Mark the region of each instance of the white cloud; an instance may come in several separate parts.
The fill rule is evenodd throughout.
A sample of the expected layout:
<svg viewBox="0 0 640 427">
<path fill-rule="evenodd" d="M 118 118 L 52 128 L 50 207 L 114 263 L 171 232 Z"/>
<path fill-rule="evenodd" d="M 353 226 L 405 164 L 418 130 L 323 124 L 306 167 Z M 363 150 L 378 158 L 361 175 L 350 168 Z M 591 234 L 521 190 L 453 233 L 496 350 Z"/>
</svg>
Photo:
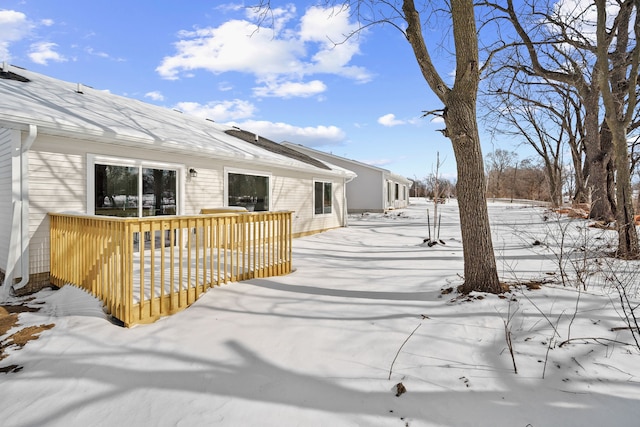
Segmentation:
<svg viewBox="0 0 640 427">
<path fill-rule="evenodd" d="M 30 33 L 34 26 L 27 18 L 25 14 L 23 13 L 11 10 L 0 10 L 0 27 L 3 31 L 0 31 L 0 60 L 10 60 L 11 56 L 9 50 L 10 45 L 27 37 Z"/>
<path fill-rule="evenodd" d="M 406 122 L 402 120 L 398 120 L 394 114 L 390 113 L 377 118 L 377 122 L 380 124 L 384 126 L 391 127 L 405 124 Z"/>
<path fill-rule="evenodd" d="M 572 23 L 568 28 L 568 35 L 579 40 L 585 38 L 595 43 L 596 39 L 596 31 L 595 27 L 597 18 L 596 8 L 592 1 L 578 0 L 561 0 L 554 4 L 553 12 L 563 19 L 563 22 Z M 607 5 L 607 12 L 614 12 L 611 14 L 607 13 L 609 21 L 613 20 L 612 16 L 616 16 L 617 12 L 612 10 L 612 3 Z M 555 33 L 559 30 L 548 24 L 546 27 Z"/>
<path fill-rule="evenodd" d="M 214 8 L 215 10 L 219 10 L 223 12 L 236 11 L 244 9 L 246 7 L 244 4 L 240 3 L 226 3 L 218 6 Z"/>
<path fill-rule="evenodd" d="M 348 9 L 310 7 L 301 18 L 296 21 L 295 6 L 290 5 L 286 8 L 273 8 L 268 16 L 259 15 L 255 9 L 246 8 L 247 18 L 230 20 L 219 26 L 178 32 L 179 41 L 174 44 L 176 54 L 164 57 L 156 71 L 165 79 L 176 79 L 191 74 L 196 70 L 204 70 L 216 74 L 233 71 L 255 75 L 257 82 L 264 85 L 256 89 L 257 96 L 310 96 L 325 91 L 327 86 L 318 79 L 306 82 L 304 78 L 318 74 L 330 74 L 344 76 L 360 82 L 371 80 L 371 74 L 364 68 L 349 64 L 360 51 L 359 47 L 363 37 L 346 37 L 358 27 L 351 21 Z"/>
<path fill-rule="evenodd" d="M 418 118 L 414 117 L 409 119 L 397 119 L 394 113 L 389 113 L 378 118 L 377 121 L 380 124 L 384 126 L 390 127 L 402 125 L 419 125 L 422 121 Z"/>
<path fill-rule="evenodd" d="M 233 85 L 229 82 L 225 81 L 221 82 L 219 82 L 217 86 L 218 86 L 218 90 L 223 91 L 221 92 L 229 91 L 233 89 Z"/>
<path fill-rule="evenodd" d="M 302 65 L 296 57 L 303 54 L 303 46 L 293 40 L 275 39 L 269 30 L 263 28 L 258 30 L 257 26 L 246 21 L 231 20 L 216 28 L 201 29 L 189 32 L 184 31 L 179 34 L 182 40 L 174 44 L 179 54 L 173 56 L 165 57 L 156 70 L 163 78 L 172 79 L 177 79 L 180 72 L 201 69 L 217 74 L 229 71 L 238 71 L 263 76 L 274 74 L 283 74 L 302 70 Z"/>
<path fill-rule="evenodd" d="M 300 97 L 310 97 L 321 93 L 327 90 L 327 86 L 320 80 L 314 80 L 306 83 L 300 82 L 277 82 L 271 81 L 265 82 L 264 86 L 254 88 L 254 95 L 261 97 L 279 97 L 283 98 Z"/>
<path fill-rule="evenodd" d="M 213 101 L 204 105 L 194 102 L 181 102 L 176 104 L 174 108 L 194 116 L 211 119 L 217 122 L 224 122 L 232 120 L 242 120 L 253 116 L 255 112 L 256 108 L 251 102 L 235 99 L 237 100 L 219 102 Z"/>
<path fill-rule="evenodd" d="M 149 98 L 155 101 L 163 101 L 164 99 L 164 97 L 161 92 L 157 91 L 153 91 L 146 93 L 144 96 L 147 98 Z"/>
<path fill-rule="evenodd" d="M 359 53 L 359 43 L 362 37 L 347 37 L 358 29 L 358 24 L 349 22 L 349 10 L 345 8 L 332 8 L 310 7 L 301 19 L 300 38 L 303 42 L 314 42 L 319 45 L 319 49 L 313 56 L 307 72 L 312 73 L 322 72 L 346 76 L 362 82 L 370 81 L 371 76 L 364 68 L 347 65 L 355 55 Z"/>
<path fill-rule="evenodd" d="M 339 127 L 335 126 L 298 127 L 285 123 L 264 121 L 249 120 L 241 122 L 229 122 L 227 124 L 245 129 L 263 136 L 277 142 L 287 141 L 311 147 L 315 147 L 331 145 L 340 145 L 345 139 L 346 135 Z"/>
<path fill-rule="evenodd" d="M 118 62 L 125 62 L 125 59 L 119 58 L 114 57 L 107 53 L 106 52 L 98 51 L 91 47 L 86 47 L 84 50 L 90 55 L 95 56 L 106 59 L 112 60 Z"/>
<path fill-rule="evenodd" d="M 43 65 L 47 65 L 49 61 L 60 62 L 65 62 L 68 60 L 63 56 L 54 50 L 59 46 L 55 43 L 49 42 L 39 42 L 31 45 L 29 54 L 28 55 L 31 60 L 36 63 Z"/>
</svg>

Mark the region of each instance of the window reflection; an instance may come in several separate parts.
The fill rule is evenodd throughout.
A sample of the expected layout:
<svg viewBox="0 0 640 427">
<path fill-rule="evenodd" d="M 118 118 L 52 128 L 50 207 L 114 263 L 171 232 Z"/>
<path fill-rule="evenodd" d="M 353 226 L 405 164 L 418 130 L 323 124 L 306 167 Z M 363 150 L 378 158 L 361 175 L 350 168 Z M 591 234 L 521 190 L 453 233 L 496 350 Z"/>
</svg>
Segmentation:
<svg viewBox="0 0 640 427">
<path fill-rule="evenodd" d="M 95 164 L 95 214 L 112 216 L 129 217 L 162 215 L 176 215 L 176 202 L 177 174 L 175 170 L 171 170 L 99 164 Z M 143 188 L 140 195 L 139 188 Z"/>
<path fill-rule="evenodd" d="M 249 211 L 269 211 L 269 177 L 264 176 L 230 173 L 228 175 L 228 206 L 240 206 L 244 207 Z"/>
</svg>

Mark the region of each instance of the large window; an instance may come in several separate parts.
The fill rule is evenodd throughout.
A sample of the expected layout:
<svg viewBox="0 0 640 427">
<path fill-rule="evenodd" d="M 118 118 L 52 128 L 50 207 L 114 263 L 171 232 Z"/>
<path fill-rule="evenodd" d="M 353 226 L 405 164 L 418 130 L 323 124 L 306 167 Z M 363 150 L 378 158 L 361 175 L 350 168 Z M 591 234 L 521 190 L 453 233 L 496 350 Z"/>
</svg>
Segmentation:
<svg viewBox="0 0 640 427">
<path fill-rule="evenodd" d="M 267 176 L 237 173 L 228 173 L 228 206 L 239 206 L 244 207 L 249 211 L 269 211 L 269 177 Z"/>
<path fill-rule="evenodd" d="M 159 215 L 176 215 L 177 179 L 177 170 L 146 167 L 142 165 L 128 166 L 94 163 L 95 198 L 94 211 L 96 215 L 104 215 L 126 217 L 152 216 Z"/>
<path fill-rule="evenodd" d="M 326 182 L 316 181 L 314 184 L 314 214 L 328 214 L 332 212 L 332 185 L 330 182 Z"/>
</svg>

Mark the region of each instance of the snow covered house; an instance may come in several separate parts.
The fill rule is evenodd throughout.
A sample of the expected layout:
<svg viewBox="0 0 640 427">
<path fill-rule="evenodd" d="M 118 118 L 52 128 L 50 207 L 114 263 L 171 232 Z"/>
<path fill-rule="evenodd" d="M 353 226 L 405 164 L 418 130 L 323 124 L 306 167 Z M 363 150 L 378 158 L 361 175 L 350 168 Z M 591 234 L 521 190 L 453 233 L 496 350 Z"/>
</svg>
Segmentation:
<svg viewBox="0 0 640 427">
<path fill-rule="evenodd" d="M 307 147 L 289 142 L 283 142 L 284 145 L 320 160 L 355 172 L 357 176 L 347 184 L 348 213 L 379 212 L 406 207 L 409 203 L 409 190 L 413 182 L 405 177 L 395 174 L 388 170 Z"/>
<path fill-rule="evenodd" d="M 12 278 L 14 290 L 35 290 L 50 283 L 52 218 L 65 212 L 103 220 L 79 227 L 82 234 L 103 227 L 104 219 L 121 220 L 160 218 L 164 221 L 138 225 L 137 239 L 144 235 L 147 247 L 159 244 L 149 235 L 161 236 L 164 246 L 177 246 L 178 226 L 166 221 L 184 217 L 197 222 L 203 210 L 232 211 L 243 208 L 254 213 L 290 212 L 287 235 L 296 237 L 346 225 L 345 184 L 356 176 L 353 172 L 325 164 L 309 156 L 245 131 L 85 86 L 52 78 L 3 63 L 0 72 L 0 225 L 0 280 Z M 276 226 L 264 225 L 249 232 L 247 223 L 236 233 L 251 233 L 252 241 L 271 242 Z M 92 243 L 101 239 L 108 242 L 96 250 L 101 257 L 114 240 L 104 232 L 101 236 L 87 234 L 86 241 Z M 216 267 L 198 266 L 191 280 L 213 271 Z M 256 265 L 265 265 L 278 255 L 267 251 Z M 249 257 L 251 247 L 245 242 L 235 255 Z M 217 251 L 230 247 L 229 238 L 225 236 Z M 214 241 L 212 235 L 195 241 L 191 245 Z M 68 238 L 72 231 L 58 231 L 56 236 Z M 141 243 L 136 240 L 129 246 L 139 250 Z M 131 222 L 126 222 L 108 226 L 128 227 Z M 213 287 L 214 279 L 204 277 L 204 281 Z M 195 233 L 202 225 L 187 226 Z M 184 240 L 192 239 L 185 233 Z"/>
</svg>

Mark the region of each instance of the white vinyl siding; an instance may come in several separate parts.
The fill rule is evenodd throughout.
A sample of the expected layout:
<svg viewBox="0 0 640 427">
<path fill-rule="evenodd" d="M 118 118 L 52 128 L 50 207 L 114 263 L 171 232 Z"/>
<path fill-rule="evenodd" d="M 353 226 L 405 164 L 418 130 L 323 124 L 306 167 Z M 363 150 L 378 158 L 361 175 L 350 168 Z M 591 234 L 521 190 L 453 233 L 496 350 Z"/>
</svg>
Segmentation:
<svg viewBox="0 0 640 427">
<path fill-rule="evenodd" d="M 281 210 L 293 211 L 292 220 L 292 226 L 294 235 L 337 228 L 346 224 L 343 212 L 344 206 L 344 186 L 334 183 L 333 188 L 334 195 L 331 215 L 314 215 L 313 202 L 314 179 L 296 172 L 284 174 L 274 174 L 273 183 L 272 210 L 276 211 Z"/>
<path fill-rule="evenodd" d="M 86 194 L 85 190 L 86 170 L 86 163 L 84 155 L 36 151 L 32 149 L 29 153 L 29 195 L 30 199 L 29 222 L 31 238 L 30 243 L 30 273 L 37 273 L 49 270 L 49 222 L 47 214 L 51 212 L 86 212 Z"/>
<path fill-rule="evenodd" d="M 185 202 L 185 214 L 189 215 L 194 214 L 199 214 L 203 209 L 224 207 L 224 191 L 223 186 L 224 184 L 223 171 L 221 164 L 218 169 L 213 169 L 216 164 L 209 164 L 208 167 L 202 166 L 194 166 L 190 164 L 189 167 L 193 166 L 197 170 L 198 176 L 193 178 L 187 176 L 185 186 L 184 198 Z"/>
</svg>

